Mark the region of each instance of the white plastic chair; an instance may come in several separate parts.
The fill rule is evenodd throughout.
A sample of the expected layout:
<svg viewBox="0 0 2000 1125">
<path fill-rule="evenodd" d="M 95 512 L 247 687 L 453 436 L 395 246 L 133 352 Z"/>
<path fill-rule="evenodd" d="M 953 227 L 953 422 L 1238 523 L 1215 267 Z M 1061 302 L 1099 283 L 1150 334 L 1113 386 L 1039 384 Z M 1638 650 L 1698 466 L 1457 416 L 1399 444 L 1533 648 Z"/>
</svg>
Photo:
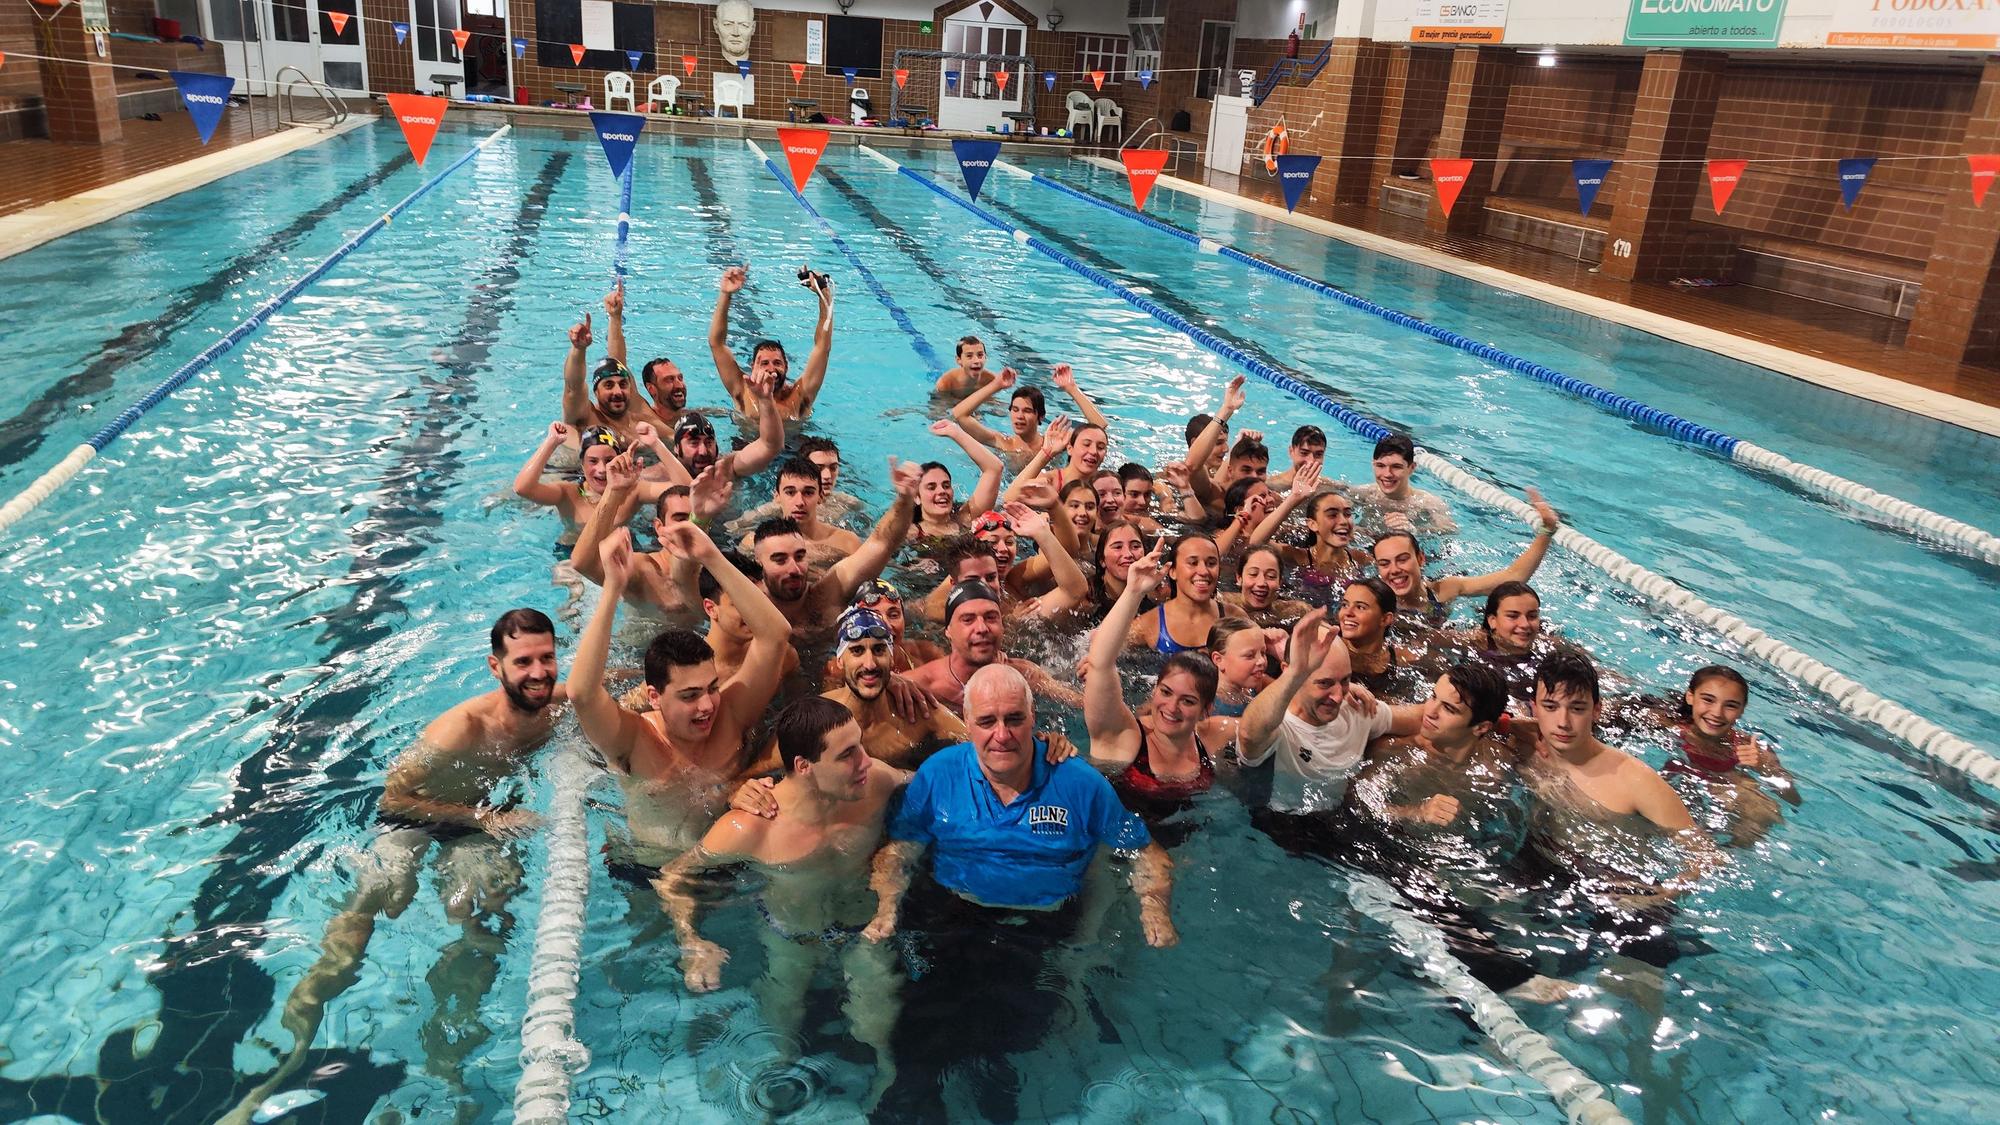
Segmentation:
<svg viewBox="0 0 2000 1125">
<path fill-rule="evenodd" d="M 618 109 L 617 102 L 622 101 L 627 112 L 635 111 L 634 84 L 628 74 L 616 71 L 607 73 L 605 80 L 604 109 L 608 111 Z"/>
<path fill-rule="evenodd" d="M 867 89 L 855 86 L 848 94 L 848 114 L 850 123 L 857 125 L 873 116 L 872 101 Z"/>
<path fill-rule="evenodd" d="M 654 112 L 664 112 L 676 106 L 678 91 L 682 81 L 678 76 L 662 75 L 655 78 L 648 86 L 647 95 L 654 108 Z"/>
<path fill-rule="evenodd" d="M 1071 137 L 1077 137 L 1079 133 L 1079 126 L 1091 127 L 1095 125 L 1094 105 L 1090 95 L 1080 90 L 1072 90 L 1066 97 L 1068 116 L 1064 127 Z"/>
<path fill-rule="evenodd" d="M 1107 128 L 1117 129 L 1121 143 L 1123 139 L 1123 111 L 1109 98 L 1099 98 L 1094 101 L 1095 115 L 1095 137 L 1098 142 L 1102 142 Z"/>
<path fill-rule="evenodd" d="M 717 118 L 721 118 L 725 108 L 734 106 L 738 120 L 747 118 L 745 103 L 746 92 L 744 84 L 739 77 L 718 77 L 714 82 L 714 113 Z"/>
</svg>

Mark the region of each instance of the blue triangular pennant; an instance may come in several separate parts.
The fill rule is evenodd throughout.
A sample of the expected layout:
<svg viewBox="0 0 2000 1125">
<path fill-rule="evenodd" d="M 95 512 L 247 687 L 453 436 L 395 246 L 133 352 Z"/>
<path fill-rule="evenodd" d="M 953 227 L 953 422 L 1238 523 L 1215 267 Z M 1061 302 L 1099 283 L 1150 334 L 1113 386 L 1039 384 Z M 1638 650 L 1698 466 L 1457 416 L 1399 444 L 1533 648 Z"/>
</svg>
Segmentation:
<svg viewBox="0 0 2000 1125">
<path fill-rule="evenodd" d="M 639 70 L 643 55 L 641 51 L 635 50 L 629 50 L 625 52 L 628 61 L 629 69 L 635 72 Z"/>
<path fill-rule="evenodd" d="M 1046 88 L 1052 92 L 1056 84 L 1058 76 L 1056 72 L 1044 72 L 1043 76 Z"/>
<path fill-rule="evenodd" d="M 179 71 L 170 71 L 170 76 L 177 86 L 182 100 L 188 110 L 203 145 L 207 144 L 228 106 L 235 79 L 224 75 Z"/>
<path fill-rule="evenodd" d="M 529 44 L 529 40 L 525 38 L 517 37 L 512 39 L 512 44 L 516 58 L 520 59 L 524 58 Z"/>
<path fill-rule="evenodd" d="M 973 200 L 977 200 L 982 186 L 999 155 L 1001 146 L 999 141 L 958 139 L 951 142 L 969 193 Z"/>
<path fill-rule="evenodd" d="M 1138 77 L 1143 89 L 1149 88 L 1154 75 L 1152 70 L 1139 70 Z"/>
<path fill-rule="evenodd" d="M 948 90 L 955 92 L 960 76 L 958 71 L 945 71 L 944 76 Z"/>
<path fill-rule="evenodd" d="M 622 177 L 630 160 L 639 135 L 645 124 L 645 119 L 642 115 L 593 111 L 590 115 L 614 177 Z"/>
<path fill-rule="evenodd" d="M 1581 213 L 1588 215 L 1596 196 L 1613 164 L 1610 159 L 1577 159 L 1572 161 L 1572 172 L 1577 188 Z"/>
<path fill-rule="evenodd" d="M 1874 157 L 1843 158 L 1839 161 L 1838 172 L 1844 207 L 1851 210 L 1871 171 L 1876 162 Z"/>
<path fill-rule="evenodd" d="M 748 59 L 738 60 L 736 64 L 739 75 L 747 78 L 751 72 L 751 64 Z"/>
<path fill-rule="evenodd" d="M 851 88 L 855 85 L 858 71 L 853 67 L 843 68 L 843 73 L 845 80 L 847 86 Z"/>
<path fill-rule="evenodd" d="M 1288 211 L 1294 211 L 1307 190 L 1322 159 L 1319 155 L 1292 154 L 1275 156 L 1278 177 Z"/>
<path fill-rule="evenodd" d="M 408 36 L 410 29 L 410 25 L 406 22 L 393 22 L 392 27 L 394 32 L 397 45 L 404 44 Z"/>
</svg>

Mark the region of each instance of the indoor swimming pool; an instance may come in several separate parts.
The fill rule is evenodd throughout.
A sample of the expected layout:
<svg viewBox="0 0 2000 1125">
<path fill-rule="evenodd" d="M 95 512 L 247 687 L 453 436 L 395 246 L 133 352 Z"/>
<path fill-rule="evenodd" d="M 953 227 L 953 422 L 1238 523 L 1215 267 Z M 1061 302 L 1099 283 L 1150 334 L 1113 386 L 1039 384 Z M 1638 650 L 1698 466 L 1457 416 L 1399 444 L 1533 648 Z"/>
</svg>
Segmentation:
<svg viewBox="0 0 2000 1125">
<path fill-rule="evenodd" d="M 590 607 L 551 577 L 555 517 L 513 498 L 509 482 L 559 411 L 566 332 L 610 287 L 620 189 L 589 132 L 519 127 L 484 151 L 119 439 L 0 543 L 0 892 L 16 906 L 1 921 L 0 1118 L 146 1123 L 214 1121 L 271 1070 L 288 1041 L 280 1011 L 353 883 L 387 765 L 434 715 L 489 684 L 485 630 L 509 606 L 536 606 L 556 618 L 563 669 Z M 1742 667 L 1753 687 L 1745 723 L 1781 746 L 1805 797 L 1783 824 L 1682 905 L 1684 939 L 1659 1012 L 1612 992 L 1515 1011 L 1632 1121 L 1968 1121 L 1992 1116 L 1999 964 L 2000 807 L 1994 794 L 1560 549 L 1536 576 L 1546 620 L 1638 690 L 1669 694 L 1706 663 Z M 1990 752 L 2000 747 L 2000 583 L 1993 567 L 1398 327 L 1022 178 L 992 175 L 980 199 L 991 213 L 1514 495 L 1537 486 L 1574 527 Z M 1498 1051 L 1325 863 L 1285 853 L 1218 787 L 1175 852 L 1177 948 L 1146 949 L 1129 904 L 1051 980 L 1058 1018 L 1001 1073 L 935 1056 L 934 1120 L 1561 1122 L 1559 1101 Z M 889 499 L 888 460 L 960 457 L 932 433 L 928 362 L 969 332 L 1036 385 L 1066 361 L 1112 419 L 1110 463 L 1184 457 L 1183 423 L 1214 406 L 1237 366 L 850 145 L 829 150 L 804 193 L 841 248 L 741 140 L 657 136 L 637 147 L 626 282 L 631 355 L 673 357 L 729 439 L 705 338 L 721 270 L 747 263 L 731 339 L 777 338 L 802 355 L 817 309 L 795 273 L 806 262 L 836 282 L 836 346 L 824 394 L 804 431 L 840 441 L 843 487 L 878 512 Z M 445 127 L 422 169 L 383 122 L 0 262 L 0 487 L 8 496 L 494 127 Z M 2000 528 L 2000 441 L 1161 189 L 1148 213 L 1347 290 L 1978 526 Z M 716 993 L 683 989 L 673 933 L 652 889 L 615 876 L 600 853 L 619 816 L 616 785 L 591 789 L 588 889 L 574 1032 L 591 1059 L 574 1080 L 574 1120 L 852 1122 L 871 1078 L 827 979 L 812 995 L 798 1043 L 777 1042 L 751 995 L 762 961 L 747 898 L 717 909 L 709 935 L 736 952 Z M 308 1065 L 267 1121 L 511 1121 L 546 845 L 534 839 L 502 942 L 476 939 L 448 921 L 429 880 L 406 913 L 381 922 L 358 981 L 332 1004 Z M 1365 481 L 1370 445 L 1280 389 L 1253 380 L 1237 426 L 1263 429 L 1277 459 L 1296 425 L 1327 429 L 1327 475 Z M 1495 571 L 1527 541 L 1519 520 L 1420 478 L 1452 502 L 1462 528 L 1433 573 Z M 1129 200 L 1122 177 L 1076 161 L 1008 156 L 1027 168 L 1112 200 Z M 879 147 L 955 193 L 963 189 L 949 150 Z M 610 663 L 635 665 L 648 631 L 626 621 Z M 549 769 L 511 788 L 530 809 L 550 802 Z M 540 765 L 585 746 L 568 719 Z"/>
</svg>

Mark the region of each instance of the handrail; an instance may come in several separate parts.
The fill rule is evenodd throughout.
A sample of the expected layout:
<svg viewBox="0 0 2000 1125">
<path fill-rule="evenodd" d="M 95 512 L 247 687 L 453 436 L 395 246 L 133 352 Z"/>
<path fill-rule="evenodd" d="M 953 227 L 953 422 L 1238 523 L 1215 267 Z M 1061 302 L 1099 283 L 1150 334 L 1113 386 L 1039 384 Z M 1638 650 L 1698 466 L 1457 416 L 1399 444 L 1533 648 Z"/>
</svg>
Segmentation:
<svg viewBox="0 0 2000 1125">
<path fill-rule="evenodd" d="M 1133 134 L 1134 139 L 1121 147 L 1132 149 L 1144 148 L 1149 141 L 1158 140 L 1160 149 L 1169 153 L 1169 160 L 1161 171 L 1169 173 L 1177 172 L 1180 157 L 1191 147 L 1194 155 L 1199 155 L 1199 149 L 1192 146 L 1185 147 L 1170 135 L 1158 117 L 1143 120 Z M 1155 132 L 1149 137 L 1146 132 L 1148 126 L 1154 126 Z"/>
<path fill-rule="evenodd" d="M 278 115 L 281 125 L 310 127 L 323 130 L 330 129 L 344 123 L 350 114 L 344 104 L 338 100 L 329 86 L 313 78 L 296 65 L 286 65 L 280 69 L 272 79 L 272 85 L 278 89 Z M 290 110 L 295 89 L 302 84 L 319 96 L 329 111 L 329 120 L 316 122 L 293 117 Z M 296 76 L 291 81 L 279 86 L 287 71 Z"/>
<path fill-rule="evenodd" d="M 1295 75 L 1301 70 L 1309 69 L 1303 80 L 1308 83 L 1317 77 L 1330 59 L 1332 40 L 1327 40 L 1319 54 L 1309 63 L 1303 63 L 1294 57 L 1280 60 L 1258 85 L 1254 92 L 1253 105 L 1261 106 L 1284 77 Z"/>
</svg>

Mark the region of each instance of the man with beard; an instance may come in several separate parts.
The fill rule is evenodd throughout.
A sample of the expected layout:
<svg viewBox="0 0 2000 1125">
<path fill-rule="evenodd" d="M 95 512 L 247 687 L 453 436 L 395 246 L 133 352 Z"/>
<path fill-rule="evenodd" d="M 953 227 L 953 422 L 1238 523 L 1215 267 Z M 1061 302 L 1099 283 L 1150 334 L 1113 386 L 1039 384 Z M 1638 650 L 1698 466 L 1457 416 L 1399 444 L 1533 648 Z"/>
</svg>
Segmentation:
<svg viewBox="0 0 2000 1125">
<path fill-rule="evenodd" d="M 1045 670 L 1027 661 L 1009 657 L 1003 652 L 1004 622 L 1000 595 L 992 585 L 975 579 L 954 585 L 947 598 L 945 612 L 948 653 L 912 671 L 908 678 L 951 710 L 963 714 L 965 685 L 980 668 L 1002 662 L 1019 672 L 1037 695 L 1074 707 L 1082 705 L 1082 694 L 1055 681 Z"/>
<path fill-rule="evenodd" d="M 634 568 L 628 533 L 621 529 L 601 545 L 605 589 L 579 642 L 568 684 L 580 725 L 625 784 L 627 821 L 634 841 L 642 851 L 635 861 L 652 865 L 698 840 L 724 806 L 726 793 L 750 766 L 744 738 L 775 694 L 789 634 L 784 619 L 757 585 L 733 567 L 708 537 L 690 522 L 677 522 L 661 529 L 663 551 L 704 567 L 715 577 L 751 628 L 752 638 L 739 670 L 725 682 L 718 676 L 712 649 L 699 634 L 671 628 L 652 639 L 644 658 L 645 697 L 653 710 L 641 715 L 622 708 L 604 687 L 606 663 L 618 605 Z"/>
<path fill-rule="evenodd" d="M 820 302 L 812 349 L 799 380 L 788 385 L 789 358 L 778 340 L 759 340 L 752 346 L 751 371 L 746 375 L 728 344 L 728 317 L 733 297 L 748 281 L 745 266 L 731 266 L 723 272 L 707 339 L 719 378 L 739 413 L 756 418 L 768 406 L 774 406 L 781 420 L 804 420 L 809 416 L 824 380 L 833 340 L 833 296 L 831 280 L 824 275 L 805 271 L 802 280 Z M 761 399 L 750 394 L 749 380 L 762 377 L 773 386 L 770 399 Z"/>
<path fill-rule="evenodd" d="M 814 580 L 808 568 L 809 542 L 795 521 L 781 517 L 763 521 L 751 534 L 753 557 L 764 571 L 763 588 L 794 630 L 810 631 L 824 628 L 833 615 L 848 604 L 863 583 L 877 577 L 906 539 L 915 514 L 919 469 L 914 463 L 899 463 L 889 458 L 895 501 L 860 547 Z"/>
<path fill-rule="evenodd" d="M 341 911 L 328 924 L 319 958 L 286 999 L 281 1024 L 294 1035 L 293 1047 L 276 1072 L 243 1100 L 229 1120 L 243 1120 L 303 1064 L 330 1001 L 356 983 L 379 914 L 397 918 L 413 902 L 423 861 L 433 844 L 440 845 L 436 866 L 446 918 L 462 927 L 462 937 L 445 950 L 429 979 L 438 1000 L 423 1039 L 453 1044 L 448 1051 L 432 1051 L 431 1062 L 462 1088 L 457 1063 L 491 1035 L 490 1028 L 453 1019 L 453 1013 L 476 1012 L 497 974 L 497 960 L 513 924 L 506 908 L 523 875 L 510 843 L 535 831 L 540 818 L 511 799 L 493 805 L 491 796 L 553 732 L 556 708 L 568 695 L 559 683 L 554 624 L 537 609 L 508 610 L 491 628 L 488 667 L 498 687 L 455 706 L 427 725 L 416 743 L 393 761 L 383 785 L 375 838 L 359 862 L 355 888 Z"/>
<path fill-rule="evenodd" d="M 793 457 L 781 465 L 774 488 L 777 516 L 795 522 L 808 544 L 810 562 L 818 563 L 851 555 L 862 547 L 860 538 L 851 531 L 825 523 L 819 517 L 823 497 L 821 493 L 822 474 L 820 468 L 802 457 Z M 750 535 L 745 534 L 741 546 L 747 553 L 752 547 Z"/>
<path fill-rule="evenodd" d="M 650 419 L 662 432 L 671 431 L 686 409 L 686 385 L 684 375 L 671 359 L 660 357 L 648 361 L 640 371 L 640 382 L 651 397 L 650 406 L 643 397 L 635 394 L 629 408 Z M 629 366 L 629 358 L 623 326 L 623 280 L 604 300 L 608 321 L 606 348 L 609 358 Z"/>
<path fill-rule="evenodd" d="M 664 430 L 664 422 L 636 392 L 634 377 L 623 360 L 622 287 L 605 298 L 611 338 L 607 357 L 591 371 L 587 389 L 585 379 L 588 349 L 594 340 L 590 313 L 569 330 L 570 348 L 565 362 L 562 413 L 564 420 L 579 432 L 588 427 L 605 427 L 617 433 L 625 446 L 629 448 L 638 440 L 637 423 L 648 422 Z"/>
<path fill-rule="evenodd" d="M 844 704 L 861 725 L 863 741 L 871 757 L 901 769 L 914 769 L 931 751 L 966 738 L 964 723 L 944 705 L 934 704 L 926 715 L 914 721 L 898 716 L 888 693 L 892 675 L 894 643 L 890 623 L 874 611 L 857 606 L 843 614 L 836 626 L 836 658 L 841 670 L 842 686 L 824 693 L 825 698 Z"/>
</svg>

